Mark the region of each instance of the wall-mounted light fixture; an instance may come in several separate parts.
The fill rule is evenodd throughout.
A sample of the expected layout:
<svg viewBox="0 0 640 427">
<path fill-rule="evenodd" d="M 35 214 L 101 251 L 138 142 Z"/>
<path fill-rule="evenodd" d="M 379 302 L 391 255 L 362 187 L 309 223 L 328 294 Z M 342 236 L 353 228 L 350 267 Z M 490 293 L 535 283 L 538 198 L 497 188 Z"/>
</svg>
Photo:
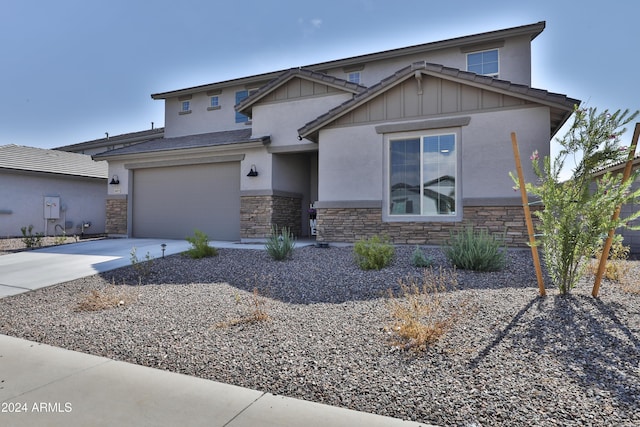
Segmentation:
<svg viewBox="0 0 640 427">
<path fill-rule="evenodd" d="M 252 164 L 249 173 L 246 175 L 249 177 L 254 177 L 258 176 L 258 172 L 256 168 L 255 164 Z"/>
<path fill-rule="evenodd" d="M 113 175 L 112 178 L 112 179 L 109 184 L 111 185 L 115 185 L 119 184 L 119 180 L 117 175 Z"/>
</svg>

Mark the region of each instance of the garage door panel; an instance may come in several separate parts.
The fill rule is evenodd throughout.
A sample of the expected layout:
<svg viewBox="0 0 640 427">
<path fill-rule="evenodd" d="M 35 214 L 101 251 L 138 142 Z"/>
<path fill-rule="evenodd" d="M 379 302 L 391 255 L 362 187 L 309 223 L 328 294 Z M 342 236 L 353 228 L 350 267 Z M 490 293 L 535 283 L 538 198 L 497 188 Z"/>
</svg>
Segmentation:
<svg viewBox="0 0 640 427">
<path fill-rule="evenodd" d="M 133 188 L 133 236 L 138 237 L 156 237 L 182 239 L 193 234 L 194 229 L 199 229 L 208 234 L 210 239 L 221 240 L 238 240 L 240 231 L 240 171 L 238 162 L 140 169 L 134 171 Z"/>
</svg>

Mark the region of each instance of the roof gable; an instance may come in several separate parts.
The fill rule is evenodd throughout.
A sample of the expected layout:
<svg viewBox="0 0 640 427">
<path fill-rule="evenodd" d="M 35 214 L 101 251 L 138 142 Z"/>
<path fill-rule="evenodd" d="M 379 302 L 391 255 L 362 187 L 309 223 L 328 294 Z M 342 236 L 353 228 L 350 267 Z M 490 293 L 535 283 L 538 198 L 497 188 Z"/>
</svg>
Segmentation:
<svg viewBox="0 0 640 427">
<path fill-rule="evenodd" d="M 319 72 L 298 68 L 294 68 L 283 73 L 278 77 L 262 87 L 235 106 L 235 110 L 251 117 L 251 110 L 254 105 L 260 101 L 273 102 L 332 94 L 341 91 L 355 94 L 363 92 L 368 88 L 364 86 L 357 84 Z"/>
<path fill-rule="evenodd" d="M 418 62 L 402 69 L 302 127 L 298 130 L 301 137 L 317 142 L 319 130 L 328 126 L 366 123 L 376 121 L 392 120 L 476 111 L 494 108 L 500 108 L 534 103 L 550 106 L 552 113 L 552 125 L 551 134 L 555 133 L 573 112 L 574 105 L 579 104 L 579 100 L 533 88 L 436 64 Z"/>
<path fill-rule="evenodd" d="M 95 161 L 88 155 L 30 147 L 9 144 L 9 145 L 0 146 L 0 169 L 33 172 L 39 172 L 64 175 L 97 178 L 102 178 L 106 179 L 108 174 L 108 166 L 106 162 L 99 162 Z"/>
</svg>

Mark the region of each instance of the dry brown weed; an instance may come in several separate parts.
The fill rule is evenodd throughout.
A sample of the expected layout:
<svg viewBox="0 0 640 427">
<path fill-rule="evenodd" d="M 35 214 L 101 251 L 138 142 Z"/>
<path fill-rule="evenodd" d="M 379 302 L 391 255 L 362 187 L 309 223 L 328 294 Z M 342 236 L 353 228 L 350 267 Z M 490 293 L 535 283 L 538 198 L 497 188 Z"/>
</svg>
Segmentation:
<svg viewBox="0 0 640 427">
<path fill-rule="evenodd" d="M 227 321 L 219 322 L 213 326 L 214 329 L 225 328 L 235 326 L 241 324 L 257 323 L 270 320 L 270 317 L 266 308 L 267 302 L 266 298 L 261 295 L 257 287 L 255 287 L 248 300 L 243 300 L 237 293 L 234 297 L 237 305 L 244 303 L 247 313 L 243 314 L 240 316 Z"/>
<path fill-rule="evenodd" d="M 130 304 L 138 298 L 132 290 L 123 288 L 123 286 L 110 285 L 103 289 L 95 289 L 80 296 L 80 298 L 74 310 L 78 312 L 85 311 L 99 311 L 118 307 Z"/>
<path fill-rule="evenodd" d="M 454 325 L 467 302 L 461 302 L 458 306 L 446 307 L 444 303 L 444 293 L 448 287 L 457 287 L 457 275 L 455 270 L 446 270 L 441 267 L 438 271 L 425 268 L 421 284 L 417 278 L 409 278 L 399 281 L 400 291 L 397 297 L 390 289 L 388 304 L 390 313 L 393 320 L 391 325 L 384 329 L 392 335 L 391 344 L 396 348 L 418 352 L 425 350 L 430 345 L 437 341 Z"/>
</svg>

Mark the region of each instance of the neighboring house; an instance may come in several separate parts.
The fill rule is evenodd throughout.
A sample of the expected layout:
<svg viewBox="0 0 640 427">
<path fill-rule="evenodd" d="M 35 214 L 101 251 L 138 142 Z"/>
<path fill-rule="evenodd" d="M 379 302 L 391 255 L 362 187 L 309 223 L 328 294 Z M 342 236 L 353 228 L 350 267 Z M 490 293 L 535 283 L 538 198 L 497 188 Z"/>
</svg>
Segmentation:
<svg viewBox="0 0 640 427">
<path fill-rule="evenodd" d="M 541 156 L 549 154 L 550 140 L 570 116 L 578 100 L 531 87 L 531 42 L 544 30 L 545 22 L 354 57 L 151 95 L 153 99 L 165 101 L 165 138 L 94 155 L 95 159 L 109 161 L 109 174 L 119 176 L 120 185 L 110 185 L 107 203 L 107 232 L 118 236 L 183 238 L 199 228 L 213 239 L 230 240 L 263 239 L 274 226 L 287 226 L 299 237 L 310 235 L 308 207 L 313 204 L 317 214 L 317 240 L 327 242 L 350 242 L 376 234 L 386 234 L 396 243 L 441 244 L 453 229 L 468 223 L 505 234 L 510 245 L 526 245 L 526 229 L 520 199 L 513 191 L 509 171 L 515 169 L 509 133 L 516 131 L 523 155 L 538 150 Z M 525 173 L 532 180 L 530 165 L 525 165 Z"/>
<path fill-rule="evenodd" d="M 105 138 L 98 139 L 85 142 L 68 145 L 54 148 L 56 150 L 71 152 L 75 153 L 91 155 L 101 153 L 107 151 L 125 147 L 154 139 L 162 138 L 164 134 L 164 128 L 153 128 L 152 122 L 152 129 L 143 131 L 111 136 L 107 134 Z"/>
<path fill-rule="evenodd" d="M 97 162 L 87 155 L 15 145 L 0 145 L 0 237 L 21 237 L 21 227 L 33 226 L 32 233 L 43 233 L 49 236 L 60 235 L 100 234 L 105 233 L 105 203 L 107 196 L 107 177 L 108 167 L 106 162 Z"/>
<path fill-rule="evenodd" d="M 630 247 L 630 252 L 635 255 L 640 254 L 640 230 L 633 230 L 626 228 L 621 228 L 615 231 L 623 237 L 623 244 Z M 626 161 L 604 169 L 594 176 L 598 178 L 608 172 L 622 175 L 626 165 Z M 620 216 L 624 218 L 629 216 L 640 209 L 640 206 L 636 204 L 628 204 L 621 207 Z M 632 166 L 632 170 L 636 170 L 640 165 L 640 156 L 636 156 L 633 161 Z M 632 185 L 633 190 L 640 188 L 640 178 L 637 178 Z M 640 226 L 640 219 L 637 219 L 629 223 L 633 226 Z"/>
</svg>

